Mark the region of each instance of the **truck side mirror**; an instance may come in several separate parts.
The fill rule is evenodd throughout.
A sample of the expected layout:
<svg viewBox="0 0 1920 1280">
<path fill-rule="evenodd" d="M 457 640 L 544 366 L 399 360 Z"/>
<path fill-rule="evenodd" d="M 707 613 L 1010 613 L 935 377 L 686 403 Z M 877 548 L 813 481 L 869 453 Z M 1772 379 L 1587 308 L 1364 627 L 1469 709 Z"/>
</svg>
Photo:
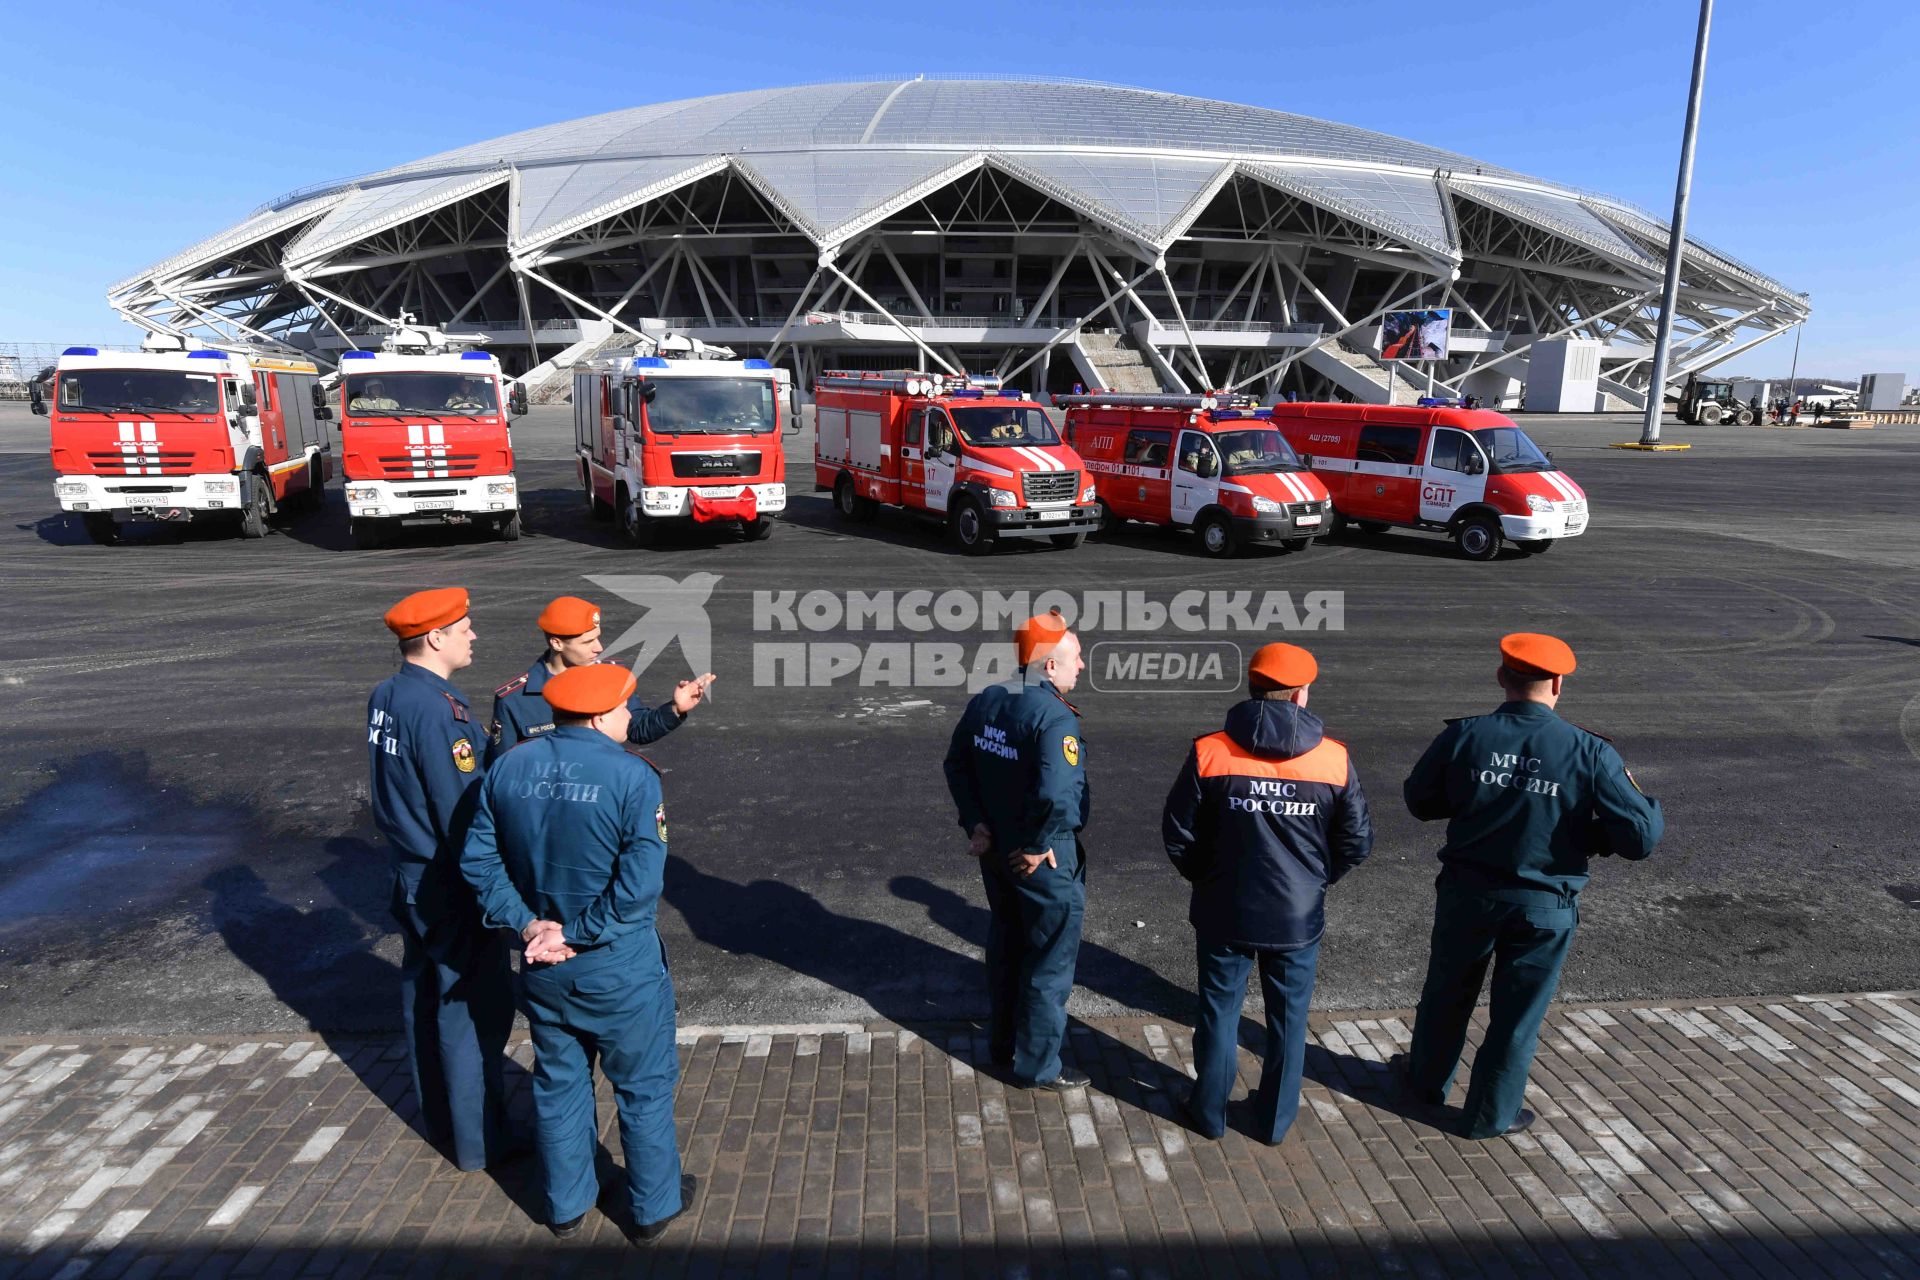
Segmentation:
<svg viewBox="0 0 1920 1280">
<path fill-rule="evenodd" d="M 1301 463 L 1304 467 L 1312 468 L 1315 464 L 1314 455 L 1309 453 L 1299 455 Z"/>
<path fill-rule="evenodd" d="M 1215 455 L 1209 454 L 1199 457 L 1195 473 L 1202 478 L 1213 478 L 1219 474 L 1219 460 Z"/>
<path fill-rule="evenodd" d="M 315 405 L 313 412 L 316 421 L 330 421 L 334 418 L 333 410 L 325 404 Z"/>
<path fill-rule="evenodd" d="M 525 416 L 529 411 L 528 398 L 524 384 L 516 381 L 510 389 L 508 397 L 508 407 L 510 416 L 515 417 Z"/>
<path fill-rule="evenodd" d="M 650 382 L 640 382 L 637 388 L 639 399 L 642 404 L 649 404 L 654 401 L 657 390 L 656 384 Z"/>
<path fill-rule="evenodd" d="M 328 405 L 328 399 L 326 391 L 322 385 L 317 381 L 309 385 L 312 403 L 316 411 L 326 409 Z"/>
<path fill-rule="evenodd" d="M 49 412 L 46 401 L 38 383 L 29 384 L 30 411 L 37 416 L 48 416 Z"/>
<path fill-rule="evenodd" d="M 1464 473 L 1468 475 L 1481 475 L 1485 469 L 1485 462 L 1478 454 L 1471 454 L 1464 460 Z"/>
<path fill-rule="evenodd" d="M 257 413 L 257 397 L 252 383 L 242 385 L 240 400 L 242 409 L 248 413 Z"/>
</svg>

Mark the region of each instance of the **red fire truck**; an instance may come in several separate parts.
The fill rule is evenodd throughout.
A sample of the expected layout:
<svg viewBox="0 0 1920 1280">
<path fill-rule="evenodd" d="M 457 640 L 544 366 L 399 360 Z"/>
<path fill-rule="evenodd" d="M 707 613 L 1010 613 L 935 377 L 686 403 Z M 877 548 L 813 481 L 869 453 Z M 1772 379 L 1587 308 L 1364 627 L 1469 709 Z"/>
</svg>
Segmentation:
<svg viewBox="0 0 1920 1280">
<path fill-rule="evenodd" d="M 1586 495 L 1517 424 L 1491 410 L 1300 403 L 1275 405 L 1272 419 L 1331 492 L 1338 526 L 1352 525 L 1364 532 L 1378 532 L 1392 526 L 1448 533 L 1465 559 L 1492 561 L 1506 538 L 1522 551 L 1542 554 L 1558 539 L 1582 535 L 1590 519 Z"/>
<path fill-rule="evenodd" d="M 102 545 L 116 541 L 121 521 L 149 520 L 178 522 L 225 518 L 246 538 L 264 537 L 272 515 L 299 502 L 316 505 L 331 471 L 331 453 L 322 421 L 331 416 L 318 389 L 317 367 L 307 361 L 255 352 L 197 349 L 170 335 L 152 335 L 137 353 L 102 352 L 94 347 L 69 347 L 57 361 L 52 407 L 34 395 L 33 411 L 50 415 L 51 456 L 60 508 L 81 514 L 88 534 Z"/>
<path fill-rule="evenodd" d="M 525 391 L 516 384 L 503 402 L 503 375 L 498 359 L 481 350 L 461 350 L 462 340 L 403 320 L 375 351 L 347 351 L 340 358 L 345 489 L 352 532 L 361 548 L 381 547 L 402 527 L 469 523 L 488 528 L 506 542 L 520 538 L 521 521 L 509 420 L 526 412 Z"/>
<path fill-rule="evenodd" d="M 1258 407 L 1251 399 L 1219 393 L 1207 395 L 1093 393 L 1055 398 L 1056 405 L 1066 407 L 1067 438 L 1097 478 L 1103 514 L 1108 521 L 1134 520 L 1193 529 L 1201 548 L 1212 557 L 1228 557 L 1242 547 L 1266 543 L 1303 551 L 1330 527 L 1332 510 L 1328 490 L 1305 466 L 1270 419 L 1273 411 Z"/>
<path fill-rule="evenodd" d="M 749 542 L 770 537 L 774 515 L 785 509 L 782 371 L 759 359 L 735 360 L 734 351 L 663 331 L 640 340 L 631 354 L 575 369 L 573 403 L 580 476 L 593 519 L 616 519 L 629 543 L 644 545 L 665 522 L 735 523 Z"/>
<path fill-rule="evenodd" d="M 1099 524 L 1095 485 L 1080 456 L 1062 441 L 1048 413 L 1018 392 L 1004 390 L 997 379 L 902 371 L 826 373 L 816 382 L 816 488 L 832 490 L 837 511 L 848 520 L 872 521 L 883 505 L 895 505 L 917 515 L 942 520 L 955 544 L 972 555 L 990 552 L 1000 538 L 1048 537 L 1059 547 L 1078 547 Z"/>
</svg>

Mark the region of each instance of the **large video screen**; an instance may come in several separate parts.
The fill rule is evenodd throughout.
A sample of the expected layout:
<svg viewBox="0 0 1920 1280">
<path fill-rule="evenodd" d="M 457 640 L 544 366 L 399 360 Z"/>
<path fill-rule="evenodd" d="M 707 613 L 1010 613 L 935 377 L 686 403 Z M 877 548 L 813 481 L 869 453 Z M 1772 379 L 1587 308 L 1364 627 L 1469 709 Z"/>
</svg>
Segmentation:
<svg viewBox="0 0 1920 1280">
<path fill-rule="evenodd" d="M 1444 360 L 1448 358 L 1452 313 L 1451 309 L 1421 309 L 1386 313 L 1382 323 L 1381 340 L 1382 359 L 1394 360 Z"/>
</svg>

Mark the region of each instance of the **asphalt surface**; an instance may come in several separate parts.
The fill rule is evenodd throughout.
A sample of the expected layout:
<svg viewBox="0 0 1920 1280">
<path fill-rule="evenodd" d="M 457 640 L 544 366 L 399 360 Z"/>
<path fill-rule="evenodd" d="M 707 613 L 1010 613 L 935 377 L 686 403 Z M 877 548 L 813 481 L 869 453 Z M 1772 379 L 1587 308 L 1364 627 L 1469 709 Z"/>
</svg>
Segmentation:
<svg viewBox="0 0 1920 1280">
<path fill-rule="evenodd" d="M 797 469 L 793 504 L 768 543 L 695 536 L 636 551 L 588 520 L 572 479 L 567 411 L 542 409 L 517 429 L 529 536 L 511 546 L 452 531 L 373 553 L 351 548 L 337 482 L 325 508 L 259 543 L 160 531 L 101 549 L 53 508 L 43 420 L 0 405 L 0 766 L 0 1032 L 378 1030 L 394 1026 L 398 944 L 386 918 L 386 855 L 367 810 L 364 698 L 395 660 L 379 614 L 402 593 L 456 583 L 475 592 L 478 661 L 460 680 L 484 716 L 492 690 L 537 655 L 533 615 L 555 593 L 594 595 L 617 632 L 642 612 L 588 579 L 613 574 L 710 575 L 716 700 L 650 752 L 665 770 L 673 852 L 662 919 L 686 1025 L 979 1015 L 983 893 L 954 821 L 938 766 L 964 690 L 756 687 L 755 642 L 944 639 L 912 634 L 763 635 L 752 631 L 755 590 L 1138 590 L 1162 602 L 1184 588 L 1344 592 L 1344 630 L 1300 636 L 1322 659 L 1312 706 L 1351 747 L 1374 801 L 1377 851 L 1333 896 L 1316 1000 L 1321 1007 L 1405 1007 L 1418 995 L 1439 833 L 1405 814 L 1398 783 L 1443 719 L 1492 707 L 1495 636 L 1521 627 L 1560 633 L 1579 651 L 1562 712 L 1611 736 L 1668 815 L 1668 838 L 1648 863 L 1599 862 L 1561 990 L 1571 999 L 1653 998 L 1920 987 L 1920 879 L 1910 834 L 1920 825 L 1920 545 L 1912 521 L 1920 426 L 1853 432 L 1676 428 L 1692 452 L 1655 456 L 1607 449 L 1636 431 L 1625 418 L 1532 419 L 1527 425 L 1593 499 L 1592 531 L 1540 555 L 1470 565 L 1428 536 L 1399 534 L 1221 563 L 1200 558 L 1184 539 L 1137 529 L 1069 552 L 1033 547 L 971 560 L 901 518 L 845 529 Z M 1088 913 L 1074 1009 L 1189 1018 L 1193 960 L 1183 890 L 1158 845 L 1159 806 L 1191 736 L 1217 727 L 1230 696 L 1081 690 L 1094 796 Z M 665 695 L 682 659 L 670 648 L 642 679 Z"/>
</svg>

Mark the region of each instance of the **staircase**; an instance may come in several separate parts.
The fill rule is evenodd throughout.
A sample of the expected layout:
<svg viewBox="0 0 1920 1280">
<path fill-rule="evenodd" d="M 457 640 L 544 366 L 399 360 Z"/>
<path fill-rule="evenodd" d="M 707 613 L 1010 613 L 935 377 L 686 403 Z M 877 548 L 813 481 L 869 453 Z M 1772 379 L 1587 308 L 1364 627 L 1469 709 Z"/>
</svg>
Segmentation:
<svg viewBox="0 0 1920 1280">
<path fill-rule="evenodd" d="M 1361 403 L 1387 404 L 1390 375 L 1387 368 L 1371 354 L 1353 350 L 1336 341 L 1311 348 L 1303 357 L 1305 363 Z M 1425 393 L 1426 381 L 1424 375 L 1411 378 L 1395 372 L 1391 377 L 1391 404 L 1412 406 Z"/>
<path fill-rule="evenodd" d="M 527 388 L 529 401 L 533 404 L 570 404 L 572 388 L 572 369 L 577 364 L 588 362 L 623 346 L 632 346 L 637 340 L 632 333 L 604 321 L 581 322 L 583 338 L 551 359 L 537 366 L 518 380 Z"/>
<path fill-rule="evenodd" d="M 1603 412 L 1643 411 L 1647 402 L 1644 391 L 1604 376 L 1598 380 L 1598 409 Z"/>
<path fill-rule="evenodd" d="M 1145 357 L 1120 334 L 1082 331 L 1072 343 L 1075 363 L 1088 382 L 1089 389 L 1120 392 L 1155 393 L 1162 391 L 1160 380 Z"/>
</svg>

